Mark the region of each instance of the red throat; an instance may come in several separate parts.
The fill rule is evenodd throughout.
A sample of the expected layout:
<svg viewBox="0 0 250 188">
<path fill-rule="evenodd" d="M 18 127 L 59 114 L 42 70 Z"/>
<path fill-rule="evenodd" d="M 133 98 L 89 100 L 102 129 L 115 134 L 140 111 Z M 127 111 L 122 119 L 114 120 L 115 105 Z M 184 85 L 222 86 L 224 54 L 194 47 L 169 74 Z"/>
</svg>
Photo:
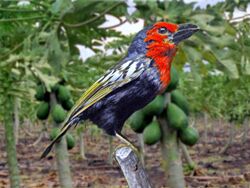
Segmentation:
<svg viewBox="0 0 250 188">
<path fill-rule="evenodd" d="M 170 43 L 166 43 L 152 42 L 147 47 L 148 50 L 147 51 L 146 56 L 151 58 L 154 60 L 155 64 L 158 69 L 160 74 L 160 78 L 162 83 L 162 90 L 164 90 L 170 82 L 170 77 L 171 63 L 176 53 L 177 49 L 175 45 Z"/>
<path fill-rule="evenodd" d="M 165 89 L 168 85 L 170 82 L 170 77 L 171 63 L 176 52 L 176 49 L 170 50 L 169 55 L 165 55 L 159 54 L 158 50 L 157 48 L 152 48 L 154 49 L 149 49 L 146 54 L 146 56 L 151 58 L 154 60 L 155 64 L 155 65 L 159 71 L 160 75 L 160 79 L 162 83 L 162 90 L 166 90 Z M 164 50 L 166 54 L 168 52 Z M 160 49 L 162 48 L 161 46 Z"/>
</svg>

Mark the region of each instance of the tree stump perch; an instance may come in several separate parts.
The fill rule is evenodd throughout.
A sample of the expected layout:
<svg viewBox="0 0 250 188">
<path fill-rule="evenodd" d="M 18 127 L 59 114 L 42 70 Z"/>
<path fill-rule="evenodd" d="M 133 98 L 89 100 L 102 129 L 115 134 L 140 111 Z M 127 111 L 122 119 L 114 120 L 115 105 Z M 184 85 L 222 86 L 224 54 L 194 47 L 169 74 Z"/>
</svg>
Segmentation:
<svg viewBox="0 0 250 188">
<path fill-rule="evenodd" d="M 145 171 L 138 157 L 133 151 L 131 148 L 127 147 L 122 147 L 115 150 L 115 158 L 117 161 L 128 183 L 128 186 L 131 188 L 152 188 L 151 184 Z"/>
</svg>

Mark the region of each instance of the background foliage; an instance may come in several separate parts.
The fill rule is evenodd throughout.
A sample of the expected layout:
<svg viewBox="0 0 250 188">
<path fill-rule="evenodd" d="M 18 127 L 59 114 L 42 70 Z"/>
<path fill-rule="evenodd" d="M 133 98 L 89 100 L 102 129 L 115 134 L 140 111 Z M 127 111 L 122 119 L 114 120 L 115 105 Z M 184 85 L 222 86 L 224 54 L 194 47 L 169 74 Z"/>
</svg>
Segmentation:
<svg viewBox="0 0 250 188">
<path fill-rule="evenodd" d="M 125 22 L 133 22 L 139 19 L 143 20 L 145 25 L 152 24 L 157 21 L 167 21 L 177 23 L 195 23 L 202 30 L 180 45 L 174 64 L 178 71 L 180 76 L 179 88 L 188 99 L 191 106 L 191 116 L 197 117 L 206 114 L 213 118 L 223 118 L 224 120 L 241 124 L 250 116 L 250 33 L 249 15 L 238 19 L 233 17 L 233 13 L 236 8 L 245 11 L 250 1 L 242 0 L 226 0 L 213 6 L 207 6 L 204 10 L 192 3 L 186 3 L 182 0 L 162 1 L 135 1 L 136 11 L 131 15 L 127 10 L 130 6 L 123 1 L 75 0 L 46 0 L 42 1 L 30 0 L 23 1 L 13 0 L 2 0 L 0 4 L 0 121 L 4 122 L 6 118 L 11 120 L 13 111 L 13 104 L 16 99 L 20 100 L 21 105 L 20 112 L 20 117 L 22 121 L 26 119 L 36 121 L 35 113 L 37 106 L 37 102 L 34 97 L 36 87 L 39 83 L 43 83 L 49 92 L 58 81 L 64 81 L 70 89 L 75 100 L 102 74 L 124 56 L 134 35 L 126 36 L 113 29 Z M 83 45 L 94 51 L 95 55 L 82 62 L 79 58 L 79 51 L 76 47 L 77 43 Z M 107 14 L 111 15 L 120 20 L 120 24 L 109 27 L 99 27 L 104 21 Z M 113 53 L 104 53 L 100 48 L 104 45 L 105 50 Z M 113 38 L 111 42 L 103 43 L 109 38 Z"/>
<path fill-rule="evenodd" d="M 240 96 L 247 96 L 250 71 L 250 59 L 249 55 L 250 41 L 249 32 L 250 28 L 248 19 L 238 22 L 234 22 L 233 13 L 235 7 L 245 11 L 248 1 L 227 1 L 202 9 L 198 7 L 194 8 L 194 3 L 187 4 L 182 1 L 136 1 L 137 11 L 130 16 L 127 12 L 127 4 L 121 1 L 114 2 L 90 1 L 78 0 L 73 2 L 69 0 L 64 1 L 58 0 L 47 0 L 43 1 L 31 1 L 22 4 L 17 1 L 2 1 L 0 9 L 0 45 L 1 51 L 0 55 L 1 65 L 1 99 L 12 94 L 31 104 L 23 106 L 32 108 L 33 104 L 34 88 L 39 80 L 44 82 L 48 89 L 57 81 L 63 79 L 69 83 L 77 96 L 95 80 L 109 67 L 119 60 L 123 56 L 133 36 L 125 36 L 112 29 L 97 27 L 105 21 L 104 15 L 109 14 L 116 17 L 125 16 L 127 20 L 132 22 L 137 19 L 144 19 L 146 25 L 162 20 L 178 23 L 190 22 L 199 25 L 202 31 L 181 45 L 174 63 L 181 72 L 184 66 L 190 66 L 190 72 L 182 74 L 184 79 L 181 88 L 189 96 L 190 102 L 194 106 L 194 110 L 200 112 L 205 111 L 212 115 L 226 116 L 229 112 L 224 112 L 225 106 L 230 109 L 237 104 L 241 107 L 237 110 L 231 110 L 232 114 L 236 111 L 249 111 L 249 103 Z M 96 55 L 88 59 L 83 63 L 78 60 L 79 52 L 75 44 L 81 44 L 95 51 Z M 112 49 L 114 53 L 110 55 L 105 55 L 95 47 L 102 46 L 102 41 L 109 37 L 116 38 L 105 46 L 105 50 Z M 212 76 L 220 70 L 220 75 Z M 215 102 L 207 103 L 213 98 Z"/>
</svg>

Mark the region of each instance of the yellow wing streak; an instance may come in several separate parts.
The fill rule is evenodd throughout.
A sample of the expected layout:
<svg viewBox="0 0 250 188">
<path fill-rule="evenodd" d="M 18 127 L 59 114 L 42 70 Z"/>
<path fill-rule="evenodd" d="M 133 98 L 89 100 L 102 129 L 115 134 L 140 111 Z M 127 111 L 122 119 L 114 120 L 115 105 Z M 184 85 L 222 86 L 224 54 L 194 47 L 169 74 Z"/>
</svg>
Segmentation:
<svg viewBox="0 0 250 188">
<path fill-rule="evenodd" d="M 83 106 L 83 108 L 79 110 L 76 114 L 73 115 L 72 119 L 76 117 L 80 114 L 85 110 L 94 104 L 107 95 L 113 91 L 113 88 L 119 87 L 119 85 L 123 85 L 129 82 L 131 80 L 129 79 L 125 79 L 119 82 L 113 83 L 113 84 L 108 86 L 104 86 L 104 88 L 102 88 L 89 98 L 88 97 L 87 101 L 83 101 L 85 102 L 85 106 Z M 79 106 L 81 104 L 80 102 Z M 100 87 L 102 86 L 101 84 Z M 89 95 L 91 94 L 90 92 Z M 84 105 L 83 102 L 82 104 Z"/>
<path fill-rule="evenodd" d="M 69 114 L 73 114 L 71 113 L 73 112 L 82 104 L 86 101 L 86 100 L 93 92 L 95 90 L 100 86 L 101 86 L 101 83 L 97 82 L 96 82 L 87 90 L 86 91 L 77 101 L 75 105 L 73 107 Z"/>
<path fill-rule="evenodd" d="M 113 90 L 110 88 L 105 88 L 103 89 L 102 89 L 94 95 L 91 97 L 86 106 L 85 106 L 75 114 L 74 115 L 72 118 L 72 119 L 76 117 L 80 114 L 85 110 L 91 106 L 95 103 L 97 102 L 111 92 Z"/>
</svg>

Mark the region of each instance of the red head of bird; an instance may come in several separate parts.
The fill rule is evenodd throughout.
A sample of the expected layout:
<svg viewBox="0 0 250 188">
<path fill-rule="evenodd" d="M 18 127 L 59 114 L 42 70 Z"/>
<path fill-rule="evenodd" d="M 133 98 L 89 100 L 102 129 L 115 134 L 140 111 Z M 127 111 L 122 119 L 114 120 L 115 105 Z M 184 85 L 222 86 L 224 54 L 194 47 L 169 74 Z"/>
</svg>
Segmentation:
<svg viewBox="0 0 250 188">
<path fill-rule="evenodd" d="M 170 70 L 171 62 L 177 50 L 177 45 L 183 40 L 188 38 L 197 31 L 200 29 L 197 26 L 192 24 L 176 24 L 164 22 L 159 22 L 147 27 L 138 33 L 134 39 L 128 51 L 128 56 L 131 56 L 140 54 L 144 54 L 148 57 L 153 59 L 160 73 L 161 80 L 163 84 L 163 88 L 169 83 L 170 79 L 170 73 L 169 75 Z"/>
</svg>

